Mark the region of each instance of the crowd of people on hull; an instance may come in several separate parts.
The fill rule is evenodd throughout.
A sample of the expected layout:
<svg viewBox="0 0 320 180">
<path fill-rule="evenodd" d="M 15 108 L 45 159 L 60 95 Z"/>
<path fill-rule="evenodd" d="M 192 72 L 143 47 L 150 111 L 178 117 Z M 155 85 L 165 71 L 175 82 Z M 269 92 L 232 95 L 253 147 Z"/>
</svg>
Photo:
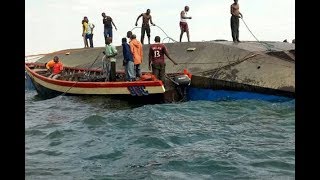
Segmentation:
<svg viewBox="0 0 320 180">
<path fill-rule="evenodd" d="M 141 78 L 141 64 L 143 60 L 143 48 L 145 33 L 148 38 L 148 44 L 150 44 L 150 39 L 151 35 L 150 24 L 155 26 L 152 20 L 151 11 L 149 8 L 145 13 L 141 13 L 136 19 L 135 26 L 138 26 L 138 21 L 142 17 L 141 32 L 140 42 L 135 35 L 130 31 L 127 32 L 127 36 L 122 39 L 123 60 L 123 64 L 125 71 L 125 77 L 126 81 L 135 81 Z M 103 71 L 106 78 L 105 81 L 115 81 L 114 77 L 112 77 L 112 64 L 116 64 L 116 59 L 117 51 L 114 45 L 112 45 L 113 35 L 113 26 L 116 31 L 117 28 L 111 16 L 107 16 L 104 11 L 101 15 L 103 19 L 104 29 L 105 48 L 103 62 Z M 148 55 L 149 63 L 148 61 L 149 68 L 156 77 L 160 80 L 165 81 L 165 55 L 172 61 L 174 65 L 179 64 L 171 58 L 169 54 L 166 46 L 159 41 L 161 40 L 160 36 L 156 36 L 154 40 L 155 43 L 150 46 Z M 85 16 L 82 22 L 83 32 L 82 34 L 84 42 L 84 48 L 93 48 L 93 30 L 95 26 L 94 24 L 89 22 L 88 17 Z M 186 5 L 180 14 L 180 19 L 179 26 L 181 31 L 180 38 L 181 43 L 183 33 L 186 32 L 188 40 L 190 43 L 189 30 L 187 20 L 192 18 L 187 16 L 188 10 L 189 12 L 189 7 Z M 90 47 L 88 44 L 88 38 L 90 43 Z"/>
<path fill-rule="evenodd" d="M 139 19 L 142 18 L 140 42 L 137 38 L 131 31 L 128 31 L 126 37 L 121 39 L 123 54 L 123 64 L 125 71 L 125 77 L 126 81 L 133 81 L 138 80 L 141 76 L 141 64 L 143 60 L 143 48 L 145 33 L 148 39 L 148 44 L 150 44 L 150 39 L 151 35 L 150 25 L 156 26 L 153 22 L 150 9 L 147 9 L 145 13 L 141 13 L 136 19 L 135 26 L 138 26 Z M 105 43 L 105 55 L 103 59 L 103 71 L 107 81 L 115 81 L 114 73 L 109 72 L 116 69 L 110 67 L 115 67 L 117 52 L 116 47 L 112 44 L 113 38 L 113 29 L 118 30 L 113 20 L 113 18 L 107 15 L 104 11 L 102 14 L 103 31 Z M 164 81 L 165 69 L 166 64 L 165 61 L 165 56 L 172 61 L 174 65 L 179 64 L 171 58 L 165 45 L 160 42 L 161 38 L 159 36 L 155 36 L 154 43 L 150 45 L 148 57 L 149 61 L 148 65 L 153 74 L 160 80 Z M 234 43 L 240 43 L 239 36 L 239 18 L 244 18 L 240 10 L 238 0 L 234 0 L 230 7 L 230 12 L 231 16 L 230 21 L 231 33 L 232 39 Z M 88 17 L 85 16 L 82 21 L 82 28 L 83 30 L 82 35 L 84 43 L 84 48 L 93 48 L 93 30 L 95 27 L 94 23 L 89 22 Z M 179 20 L 180 33 L 179 42 L 181 42 L 185 32 L 189 43 L 190 41 L 189 27 L 187 21 L 193 18 L 187 15 L 190 9 L 189 6 L 185 6 L 183 10 L 180 13 L 180 22 Z M 57 74 L 53 74 L 51 77 L 57 78 Z M 49 64 L 53 64 L 53 61 Z M 62 64 L 60 67 L 63 68 Z M 59 57 L 54 57 L 55 59 Z"/>
</svg>

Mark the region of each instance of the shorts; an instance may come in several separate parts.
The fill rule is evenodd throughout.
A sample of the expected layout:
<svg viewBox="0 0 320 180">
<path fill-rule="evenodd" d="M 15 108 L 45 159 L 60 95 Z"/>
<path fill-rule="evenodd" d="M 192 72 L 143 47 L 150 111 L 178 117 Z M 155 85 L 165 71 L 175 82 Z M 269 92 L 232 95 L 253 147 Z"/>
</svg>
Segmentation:
<svg viewBox="0 0 320 180">
<path fill-rule="evenodd" d="M 185 22 L 181 22 L 179 23 L 181 31 L 186 32 L 190 29 L 188 29 L 188 24 Z"/>
</svg>

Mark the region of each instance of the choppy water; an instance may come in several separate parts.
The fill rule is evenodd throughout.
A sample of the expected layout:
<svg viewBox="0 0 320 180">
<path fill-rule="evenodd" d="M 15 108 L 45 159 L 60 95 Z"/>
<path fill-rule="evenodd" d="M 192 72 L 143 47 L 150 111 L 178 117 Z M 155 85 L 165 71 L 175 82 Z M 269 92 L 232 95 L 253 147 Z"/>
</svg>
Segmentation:
<svg viewBox="0 0 320 180">
<path fill-rule="evenodd" d="M 59 97 L 47 100 L 41 100 L 37 98 L 35 91 L 25 91 L 25 173 L 26 179 L 184 179 L 294 179 L 295 173 L 295 101 L 279 102 L 272 102 L 252 100 L 242 100 L 211 102 L 207 101 L 193 101 L 176 104 L 164 104 L 137 106 L 133 106 L 125 102 L 99 97 Z"/>
</svg>

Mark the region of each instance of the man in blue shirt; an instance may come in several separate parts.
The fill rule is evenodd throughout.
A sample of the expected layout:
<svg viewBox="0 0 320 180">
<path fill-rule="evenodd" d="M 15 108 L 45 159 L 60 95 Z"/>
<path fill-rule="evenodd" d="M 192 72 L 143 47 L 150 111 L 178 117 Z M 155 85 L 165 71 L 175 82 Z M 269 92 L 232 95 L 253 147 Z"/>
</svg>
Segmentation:
<svg viewBox="0 0 320 180">
<path fill-rule="evenodd" d="M 130 48 L 129 43 L 128 45 L 127 40 L 126 38 L 122 38 L 123 55 L 123 64 L 125 67 L 126 81 L 134 81 L 135 79 L 134 65 L 133 58 Z"/>
</svg>

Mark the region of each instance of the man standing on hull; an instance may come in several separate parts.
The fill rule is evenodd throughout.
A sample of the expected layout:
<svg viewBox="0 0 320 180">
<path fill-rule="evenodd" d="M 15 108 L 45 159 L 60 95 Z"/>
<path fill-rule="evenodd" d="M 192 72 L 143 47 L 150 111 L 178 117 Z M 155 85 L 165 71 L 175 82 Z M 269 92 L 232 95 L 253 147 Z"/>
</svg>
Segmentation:
<svg viewBox="0 0 320 180">
<path fill-rule="evenodd" d="M 105 44 L 106 42 L 107 37 L 110 37 L 112 41 L 113 34 L 112 29 L 112 24 L 115 28 L 116 31 L 117 29 L 117 28 L 113 21 L 113 19 L 109 16 L 105 16 L 107 15 L 103 12 L 102 14 L 104 27 L 104 30 Z"/>
<path fill-rule="evenodd" d="M 239 39 L 239 18 L 243 18 L 242 14 L 240 13 L 239 8 L 238 0 L 234 0 L 234 2 L 231 6 L 230 11 L 232 16 L 231 17 L 231 26 L 232 38 L 234 43 L 240 42 Z"/>
<path fill-rule="evenodd" d="M 143 17 L 142 25 L 141 30 L 141 37 L 140 41 L 143 45 L 144 44 L 144 40 L 145 32 L 147 33 L 148 38 L 148 42 L 150 45 L 150 30 L 149 19 L 151 23 L 154 27 L 155 25 L 152 21 L 152 16 L 150 14 L 150 9 L 147 9 L 146 13 L 141 13 L 143 14 L 139 15 L 136 21 L 135 26 L 136 26 L 139 24 L 137 23 L 141 16 L 142 17 Z"/>
<path fill-rule="evenodd" d="M 187 22 L 187 19 L 192 19 L 192 17 L 187 17 L 187 12 L 189 11 L 189 7 L 187 6 L 186 5 L 183 11 L 181 11 L 180 16 L 180 22 L 179 24 L 181 32 L 180 35 L 180 42 L 181 42 L 184 31 L 185 32 L 187 33 L 187 37 L 189 43 L 190 41 L 189 34 L 189 30 Z"/>
</svg>

